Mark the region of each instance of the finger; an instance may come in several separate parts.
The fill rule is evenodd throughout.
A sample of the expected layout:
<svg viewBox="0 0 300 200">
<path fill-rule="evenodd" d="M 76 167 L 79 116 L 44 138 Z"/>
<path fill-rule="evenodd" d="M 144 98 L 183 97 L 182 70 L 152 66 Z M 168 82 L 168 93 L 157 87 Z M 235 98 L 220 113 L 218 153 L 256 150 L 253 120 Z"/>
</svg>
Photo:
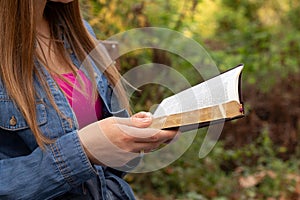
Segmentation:
<svg viewBox="0 0 300 200">
<path fill-rule="evenodd" d="M 158 142 L 154 143 L 138 143 L 134 144 L 134 147 L 132 151 L 133 152 L 137 153 L 142 152 L 148 153 L 155 150 L 159 149 L 161 147 L 162 143 Z"/>
<path fill-rule="evenodd" d="M 145 118 L 152 117 L 152 114 L 150 112 L 146 112 L 142 111 L 137 113 L 131 116 L 134 118 Z"/>
<path fill-rule="evenodd" d="M 156 142 L 161 141 L 158 137 L 158 135 L 157 134 L 162 130 L 150 128 L 142 128 L 130 126 L 122 124 L 115 124 L 122 132 L 122 133 L 127 135 L 129 136 L 128 140 L 132 140 L 134 142 L 138 142 L 136 143 L 143 142 Z"/>
<path fill-rule="evenodd" d="M 140 112 L 134 115 L 129 118 L 120 118 L 114 117 L 115 124 L 121 124 L 129 126 L 141 128 L 145 128 L 150 126 L 152 122 L 152 114 L 148 112 Z"/>
<path fill-rule="evenodd" d="M 145 128 L 151 125 L 152 121 L 152 114 L 149 112 L 141 112 L 137 113 L 131 117 L 131 121 L 133 124 L 133 126 L 141 128 Z"/>
<path fill-rule="evenodd" d="M 118 124 L 118 127 L 122 132 L 130 137 L 132 137 L 128 139 L 131 140 L 136 143 L 148 143 L 159 142 L 163 143 L 169 140 L 171 140 L 180 132 L 177 130 L 164 130 L 149 128 L 139 128 L 125 125 L 121 124 Z"/>
<path fill-rule="evenodd" d="M 176 133 L 175 137 L 174 137 L 171 139 L 164 142 L 166 144 L 168 144 L 176 142 L 179 138 L 182 133 L 182 132 L 177 129 L 177 133 Z"/>
<path fill-rule="evenodd" d="M 180 131 L 176 130 L 161 130 L 156 136 L 160 139 L 158 140 L 164 143 L 168 141 L 171 141 L 179 135 L 180 135 Z"/>
</svg>

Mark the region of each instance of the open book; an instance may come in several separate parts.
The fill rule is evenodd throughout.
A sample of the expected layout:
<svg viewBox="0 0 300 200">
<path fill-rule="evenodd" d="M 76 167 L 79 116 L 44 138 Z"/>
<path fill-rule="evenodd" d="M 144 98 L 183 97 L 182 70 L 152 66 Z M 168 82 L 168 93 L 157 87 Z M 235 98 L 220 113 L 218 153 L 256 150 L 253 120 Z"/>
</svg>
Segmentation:
<svg viewBox="0 0 300 200">
<path fill-rule="evenodd" d="M 206 81 L 185 90 L 163 100 L 158 106 L 153 114 L 154 119 L 151 128 L 166 129 L 180 127 L 181 132 L 199 128 L 210 125 L 212 123 L 218 123 L 242 117 L 244 116 L 243 104 L 241 101 L 241 77 L 243 66 L 241 63 L 240 65 Z"/>
</svg>

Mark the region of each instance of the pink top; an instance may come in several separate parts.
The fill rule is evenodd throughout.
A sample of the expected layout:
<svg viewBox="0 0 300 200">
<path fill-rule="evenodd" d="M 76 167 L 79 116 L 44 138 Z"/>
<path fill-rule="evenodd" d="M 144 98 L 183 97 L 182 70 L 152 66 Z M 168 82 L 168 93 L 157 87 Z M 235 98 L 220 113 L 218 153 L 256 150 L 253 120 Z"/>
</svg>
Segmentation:
<svg viewBox="0 0 300 200">
<path fill-rule="evenodd" d="M 69 84 L 66 81 L 54 76 L 54 78 L 57 83 L 64 92 L 76 116 L 77 120 L 79 124 L 79 128 L 82 128 L 87 125 L 96 121 L 100 120 L 102 116 L 102 102 L 98 94 L 96 101 L 92 96 L 92 83 L 85 75 L 82 71 L 78 71 L 78 75 L 80 75 L 85 87 L 83 91 L 80 91 L 81 88 L 79 79 L 76 78 L 73 73 L 62 74 L 63 77 L 68 80 Z"/>
</svg>

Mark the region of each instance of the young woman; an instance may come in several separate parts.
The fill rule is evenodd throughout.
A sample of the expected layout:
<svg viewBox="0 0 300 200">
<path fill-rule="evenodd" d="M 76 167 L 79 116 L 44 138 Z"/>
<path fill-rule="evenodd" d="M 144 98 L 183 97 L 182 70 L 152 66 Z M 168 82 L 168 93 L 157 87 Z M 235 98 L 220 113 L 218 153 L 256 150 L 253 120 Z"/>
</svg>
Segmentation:
<svg viewBox="0 0 300 200">
<path fill-rule="evenodd" d="M 0 108 L 0 199 L 135 199 L 129 185 L 121 178 L 124 174 L 120 170 L 125 168 L 143 151 L 147 152 L 170 140 L 176 135 L 176 131 L 161 131 L 155 132 L 147 127 L 151 124 L 151 116 L 144 112 L 128 117 L 129 106 L 124 90 L 119 83 L 120 76 L 115 68 L 108 62 L 107 53 L 101 48 L 95 48 L 98 44 L 90 27 L 80 16 L 78 0 L 0 0 L 0 7 Z M 92 50 L 98 55 L 96 59 L 85 59 Z M 114 88 L 117 93 L 112 92 Z"/>
</svg>

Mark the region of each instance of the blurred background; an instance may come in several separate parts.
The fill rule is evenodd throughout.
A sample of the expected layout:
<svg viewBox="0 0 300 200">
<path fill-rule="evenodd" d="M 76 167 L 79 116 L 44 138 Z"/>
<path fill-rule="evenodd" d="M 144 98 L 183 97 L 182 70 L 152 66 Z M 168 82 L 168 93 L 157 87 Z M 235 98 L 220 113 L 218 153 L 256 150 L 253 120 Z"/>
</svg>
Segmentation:
<svg viewBox="0 0 300 200">
<path fill-rule="evenodd" d="M 245 64 L 243 75 L 243 98 L 246 110 L 246 118 L 226 123 L 221 135 L 221 139 L 206 158 L 199 159 L 198 155 L 200 146 L 205 134 L 205 129 L 199 129 L 196 139 L 186 153 L 178 160 L 167 167 L 155 172 L 140 174 L 127 174 L 126 179 L 132 186 L 138 198 L 151 200 L 170 199 L 211 199 L 215 200 L 238 199 L 266 199 L 271 200 L 300 199 L 300 99 L 299 95 L 300 79 L 300 1 L 296 0 L 118 0 L 81 0 L 84 17 L 93 27 L 99 39 L 103 40 L 115 34 L 134 28 L 151 26 L 168 28 L 179 32 L 201 44 L 212 57 L 221 72 L 241 63 Z M 187 62 L 177 56 L 161 50 L 147 50 L 146 52 L 136 51 L 120 57 L 121 74 L 141 64 L 156 62 L 171 66 L 187 77 L 192 85 L 200 82 L 202 78 L 191 73 L 193 67 Z M 134 111 L 147 110 L 153 105 L 172 93 L 156 85 L 139 88 L 142 92 L 136 94 L 132 99 L 132 103 Z"/>
</svg>

